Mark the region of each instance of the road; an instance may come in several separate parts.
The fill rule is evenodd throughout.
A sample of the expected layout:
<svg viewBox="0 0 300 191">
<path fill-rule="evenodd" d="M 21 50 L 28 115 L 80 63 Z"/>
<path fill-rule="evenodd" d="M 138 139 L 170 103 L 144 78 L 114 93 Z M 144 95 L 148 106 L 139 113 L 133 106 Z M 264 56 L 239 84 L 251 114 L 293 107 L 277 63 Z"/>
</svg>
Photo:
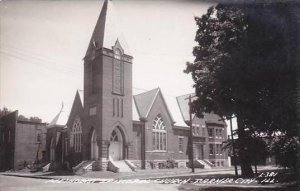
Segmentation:
<svg viewBox="0 0 300 191">
<path fill-rule="evenodd" d="M 178 191 L 177 186 L 179 185 L 169 184 L 143 183 L 136 184 L 112 183 L 54 183 L 48 180 L 42 179 L 26 178 L 0 175 L 0 191 L 49 191 L 70 190 L 75 191 L 79 190 L 90 191 L 136 191 L 134 190 L 148 191 L 153 190 L 158 191 L 167 190 L 174 191 Z"/>
</svg>

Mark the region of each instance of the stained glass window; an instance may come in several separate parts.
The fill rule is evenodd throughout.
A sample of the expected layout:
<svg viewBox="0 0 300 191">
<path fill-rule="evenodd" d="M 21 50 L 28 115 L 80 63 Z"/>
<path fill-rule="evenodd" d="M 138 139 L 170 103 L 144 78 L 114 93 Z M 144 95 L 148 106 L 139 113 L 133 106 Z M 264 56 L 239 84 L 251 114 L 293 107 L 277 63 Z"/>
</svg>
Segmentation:
<svg viewBox="0 0 300 191">
<path fill-rule="evenodd" d="M 167 147 L 167 139 L 166 126 L 161 116 L 159 114 L 154 120 L 152 126 L 153 135 L 152 133 L 153 139 L 153 149 L 157 151 L 166 151 Z"/>
<path fill-rule="evenodd" d="M 77 117 L 74 121 L 71 133 L 71 140 L 70 138 L 71 142 L 70 143 L 71 147 L 73 147 L 75 152 L 81 152 L 81 142 L 82 130 L 81 121 L 79 117 Z"/>
</svg>

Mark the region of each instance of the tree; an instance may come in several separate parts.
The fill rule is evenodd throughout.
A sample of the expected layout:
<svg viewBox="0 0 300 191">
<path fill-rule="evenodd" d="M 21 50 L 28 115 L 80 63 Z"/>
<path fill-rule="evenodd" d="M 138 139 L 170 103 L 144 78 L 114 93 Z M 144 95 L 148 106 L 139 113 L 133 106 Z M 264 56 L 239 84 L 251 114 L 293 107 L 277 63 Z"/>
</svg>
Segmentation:
<svg viewBox="0 0 300 191">
<path fill-rule="evenodd" d="M 251 166 L 251 154 L 247 148 L 247 131 L 273 136 L 277 131 L 286 136 L 291 137 L 296 135 L 296 53 L 296 38 L 297 30 L 290 24 L 294 21 L 290 9 L 291 5 L 282 3 L 274 4 L 243 4 L 236 5 L 222 4 L 209 8 L 206 14 L 199 18 L 195 18 L 198 28 L 195 39 L 198 43 L 193 52 L 195 58 L 194 63 L 187 63 L 186 74 L 191 72 L 197 97 L 193 104 L 193 110 L 199 117 L 204 112 L 214 112 L 229 119 L 233 116 L 237 116 L 238 128 L 237 132 L 239 140 L 238 148 L 241 165 L 242 175 L 247 176 L 254 175 Z"/>
<path fill-rule="evenodd" d="M 42 122 L 42 118 L 41 120 L 40 118 L 36 116 L 28 118 L 23 115 L 20 114 L 18 117 L 18 120 L 26 121 L 35 122 L 41 123 Z M 4 116 L 12 112 L 12 111 L 5 107 L 2 108 L 4 109 L 0 109 L 0 119 L 3 115 Z"/>
<path fill-rule="evenodd" d="M 0 109 L 0 118 L 3 116 L 8 114 L 9 113 L 11 112 L 7 109 L 9 108 L 3 107 L 3 109 Z"/>
<path fill-rule="evenodd" d="M 251 162 L 255 167 L 255 171 L 257 174 L 257 165 L 261 162 L 265 160 L 269 155 L 270 157 L 270 151 L 271 149 L 269 145 L 269 141 L 267 137 L 262 138 L 261 136 L 254 132 L 246 131 L 245 136 L 243 139 L 233 140 L 226 141 L 222 149 L 227 151 L 232 158 L 233 154 L 233 142 L 234 140 L 235 148 L 235 153 L 239 153 L 240 144 L 244 144 L 245 141 L 247 144 L 246 148 L 248 156 L 249 157 Z M 238 161 L 234 161 L 235 163 L 239 163 Z M 234 132 L 235 136 L 236 132 Z"/>
<path fill-rule="evenodd" d="M 272 153 L 275 157 L 281 164 L 282 166 L 287 167 L 292 167 L 296 172 L 297 159 L 297 155 L 294 154 L 297 153 L 297 148 L 299 145 L 299 139 L 296 137 L 294 137 L 280 136 L 275 138 L 271 146 L 271 151 Z"/>
</svg>

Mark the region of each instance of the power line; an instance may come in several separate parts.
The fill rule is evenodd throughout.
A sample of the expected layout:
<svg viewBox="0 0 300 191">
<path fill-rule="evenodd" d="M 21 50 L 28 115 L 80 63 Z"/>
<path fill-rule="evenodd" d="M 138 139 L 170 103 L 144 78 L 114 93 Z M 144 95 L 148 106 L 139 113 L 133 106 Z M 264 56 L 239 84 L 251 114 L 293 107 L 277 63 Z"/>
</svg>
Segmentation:
<svg viewBox="0 0 300 191">
<path fill-rule="evenodd" d="M 52 66 L 47 65 L 44 63 L 40 61 L 36 60 L 34 60 L 25 56 L 21 56 L 23 55 L 7 52 L 6 52 L 0 49 L 0 53 L 5 55 L 11 57 L 24 61 L 27 63 L 35 65 L 45 69 L 52 70 L 54 70 L 58 72 L 63 73 L 70 76 L 78 78 L 79 77 L 79 73 L 75 71 L 71 71 L 69 70 L 65 71 Z M 78 75 L 75 74 L 77 73 Z"/>
<path fill-rule="evenodd" d="M 15 53 L 24 55 L 31 58 L 40 60 L 44 62 L 49 62 L 53 64 L 60 63 L 59 65 L 71 70 L 77 68 L 73 66 L 75 65 L 70 63 L 69 63 L 56 58 L 51 57 L 47 57 L 43 55 L 36 53 L 27 51 L 27 53 L 22 49 L 7 45 L 3 44 L 5 45 L 1 46 L 1 49 L 6 49 L 6 51 L 13 52 Z"/>
<path fill-rule="evenodd" d="M 29 64 L 33 64 L 46 69 L 50 70 L 54 70 L 65 74 L 68 72 L 67 76 L 71 76 L 77 79 L 79 78 L 77 77 L 82 77 L 82 75 L 77 72 L 74 73 L 74 70 L 68 70 L 71 68 L 66 67 L 64 67 L 68 65 L 60 64 L 59 63 L 60 68 L 61 66 L 67 70 L 67 72 L 57 68 L 57 67 L 50 66 L 46 64 L 48 62 L 49 64 L 49 62 L 46 57 L 38 55 L 37 57 L 33 56 L 31 56 L 21 51 L 17 51 L 16 52 L 17 48 L 8 48 L 13 50 L 12 51 L 6 50 L 1 47 L 0 52 L 2 54 L 24 61 L 28 62 Z M 140 90 L 144 92 L 151 91 L 146 89 L 137 87 L 133 87 L 133 89 Z M 168 94 L 165 94 L 163 95 L 175 98 L 176 98 L 176 96 Z M 51 61 L 49 61 L 56 65 L 58 65 L 58 64 Z M 43 57 L 47 59 L 40 58 L 38 57 Z"/>
</svg>

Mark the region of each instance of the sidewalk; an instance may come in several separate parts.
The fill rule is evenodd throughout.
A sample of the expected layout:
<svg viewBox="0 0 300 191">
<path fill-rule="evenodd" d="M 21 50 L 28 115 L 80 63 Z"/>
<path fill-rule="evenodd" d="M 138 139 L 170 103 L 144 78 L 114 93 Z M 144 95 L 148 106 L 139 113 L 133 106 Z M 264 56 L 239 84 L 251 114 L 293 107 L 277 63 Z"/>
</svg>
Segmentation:
<svg viewBox="0 0 300 191">
<path fill-rule="evenodd" d="M 201 169 L 195 169 L 195 173 L 191 173 L 191 169 L 187 168 L 173 169 L 152 169 L 140 170 L 140 169 L 135 172 L 131 172 L 115 173 L 108 171 L 90 171 L 84 174 L 80 175 L 57 175 L 53 172 L 38 172 L 32 173 L 28 171 L 6 172 L 0 173 L 0 175 L 12 176 L 32 178 L 45 179 L 81 179 L 92 178 L 115 179 L 152 179 L 157 178 L 180 177 L 190 176 L 205 175 L 211 175 L 215 174 L 218 175 L 223 174 L 227 174 L 234 175 L 234 167 L 226 167 L 228 168 L 223 168 Z M 275 170 L 279 168 L 277 167 L 263 166 L 258 168 L 260 170 Z"/>
</svg>

